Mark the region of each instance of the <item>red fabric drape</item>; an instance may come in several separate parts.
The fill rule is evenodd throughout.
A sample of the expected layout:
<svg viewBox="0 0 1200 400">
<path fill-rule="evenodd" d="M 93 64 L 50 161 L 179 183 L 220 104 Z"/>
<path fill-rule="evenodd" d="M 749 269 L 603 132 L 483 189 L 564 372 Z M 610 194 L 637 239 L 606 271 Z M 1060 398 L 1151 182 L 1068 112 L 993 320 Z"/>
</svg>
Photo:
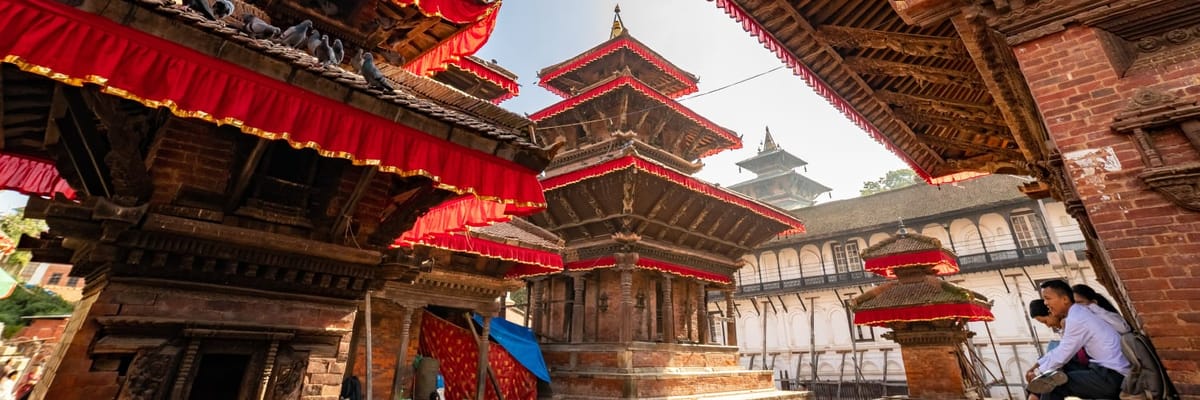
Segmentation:
<svg viewBox="0 0 1200 400">
<path fill-rule="evenodd" d="M 519 85 L 514 79 L 496 72 L 487 67 L 480 64 L 472 58 L 468 57 L 463 57 L 454 63 L 455 66 L 482 79 L 493 83 L 505 89 L 507 92 L 499 97 L 489 100 L 494 103 L 498 104 L 519 94 Z"/>
<path fill-rule="evenodd" d="M 548 82 L 562 75 L 583 67 L 609 54 L 622 49 L 627 49 L 633 52 L 686 86 L 686 87 L 674 93 L 666 94 L 672 98 L 677 98 L 697 91 L 696 81 L 680 70 L 659 57 L 648 49 L 626 36 L 621 36 L 597 49 L 591 50 L 584 56 L 547 73 L 540 78 L 539 85 L 554 93 L 566 98 L 572 97 L 571 95 L 551 86 Z"/>
<path fill-rule="evenodd" d="M 474 399 L 477 385 L 478 350 L 479 346 L 471 332 L 426 312 L 421 319 L 419 342 L 421 354 L 428 355 L 440 361 L 440 371 L 445 380 L 445 399 Z M 494 372 L 505 399 L 536 399 L 537 378 L 529 371 L 522 366 L 500 345 L 489 342 L 488 362 Z M 489 382 L 487 383 L 487 399 L 499 399 Z"/>
<path fill-rule="evenodd" d="M 439 234 L 444 234 L 464 232 L 470 227 L 479 227 L 488 226 L 498 222 L 504 222 L 512 219 L 508 214 L 513 211 L 503 204 L 481 200 L 473 196 L 462 196 L 436 205 L 415 221 L 413 227 L 399 237 L 393 245 L 401 246 L 411 243 L 417 243 Z"/>
<path fill-rule="evenodd" d="M 794 74 L 801 77 L 818 95 L 822 96 L 853 123 L 865 131 L 874 139 L 905 162 L 920 176 L 930 184 L 951 183 L 988 175 L 984 173 L 966 171 L 935 177 L 931 176 L 928 172 L 899 149 L 888 137 L 884 135 L 866 118 L 820 77 L 809 69 L 807 65 L 794 54 L 748 13 L 732 0 L 715 0 L 716 6 L 724 10 L 729 16 L 742 25 L 742 28 L 756 38 L 767 49 L 772 52 L 792 70 Z"/>
<path fill-rule="evenodd" d="M 675 264 L 653 259 L 642 256 L 638 260 L 635 266 L 639 268 L 648 269 L 669 273 L 680 276 L 698 279 L 700 280 L 724 284 L 733 283 L 731 278 L 720 274 L 699 270 L 691 267 Z M 587 270 L 603 268 L 608 268 L 616 266 L 616 261 L 614 257 L 609 256 L 588 260 L 584 260 L 568 263 L 565 268 L 572 271 Z"/>
<path fill-rule="evenodd" d="M 88 83 L 99 85 L 105 92 L 139 102 L 151 107 L 167 107 L 177 115 L 237 126 L 244 132 L 269 139 L 285 139 L 295 148 L 311 148 L 328 157 L 342 157 L 361 165 L 378 165 L 380 170 L 404 176 L 426 176 L 436 181 L 439 188 L 460 193 L 473 193 L 483 198 L 512 205 L 524 213 L 544 208 L 545 201 L 536 177 L 537 172 L 498 157 L 472 150 L 218 59 L 113 22 L 105 18 L 46 0 L 0 0 L 0 39 L 0 58 L 23 69 L 76 87 Z"/>
<path fill-rule="evenodd" d="M 739 149 L 743 146 L 741 140 L 732 132 L 714 123 L 644 84 L 630 76 L 621 76 L 597 86 L 577 96 L 566 99 L 528 116 L 531 120 L 540 121 L 571 109 L 580 104 L 626 86 L 666 106 L 670 109 L 697 123 L 703 127 L 733 143 L 733 145 L 726 147 L 720 147 L 710 150 L 700 157 L 706 157 L 727 149 Z"/>
<path fill-rule="evenodd" d="M 462 58 L 473 54 L 485 45 L 495 27 L 499 6 L 499 1 L 494 7 L 488 9 L 488 13 L 484 15 L 482 19 L 459 31 L 449 38 L 409 62 L 404 68 L 408 71 L 418 75 L 432 75 L 437 72 L 445 70 L 448 64 L 455 62 Z"/>
<path fill-rule="evenodd" d="M 576 182 L 632 168 L 650 173 L 670 181 L 691 190 L 750 210 L 758 214 L 784 224 L 792 228 L 779 234 L 789 234 L 804 233 L 804 227 L 803 223 L 790 215 L 723 188 L 717 187 L 707 183 L 646 160 L 631 155 L 619 158 L 600 164 L 545 179 L 542 183 L 546 191 L 551 191 Z"/>
<path fill-rule="evenodd" d="M 522 269 L 528 272 L 537 274 L 560 271 L 563 269 L 561 256 L 557 253 L 507 244 L 461 234 L 436 234 L 414 244 L 419 244 L 459 252 L 474 254 L 490 258 L 527 264 Z"/>
<path fill-rule="evenodd" d="M 934 265 L 934 272 L 938 275 L 950 275 L 960 272 L 955 256 L 941 250 L 926 251 L 888 255 L 864 260 L 864 269 L 888 278 L 895 278 L 894 268 L 919 265 Z"/>
<path fill-rule="evenodd" d="M 928 321 L 948 319 L 964 319 L 970 321 L 991 321 L 995 318 L 989 309 L 978 304 L 970 303 L 955 303 L 951 304 L 938 304 L 855 311 L 854 316 L 854 325 L 868 325 L 881 326 L 895 322 L 907 322 Z"/>
<path fill-rule="evenodd" d="M 392 0 L 393 3 L 403 6 L 416 5 L 424 16 L 437 16 L 456 24 L 468 23 L 477 21 L 492 9 L 500 7 L 500 0 L 490 5 L 477 0 Z"/>
<path fill-rule="evenodd" d="M 55 193 L 61 193 L 68 198 L 75 198 L 76 193 L 59 174 L 53 162 L 0 152 L 0 190 L 12 190 L 28 195 L 51 196 Z"/>
</svg>

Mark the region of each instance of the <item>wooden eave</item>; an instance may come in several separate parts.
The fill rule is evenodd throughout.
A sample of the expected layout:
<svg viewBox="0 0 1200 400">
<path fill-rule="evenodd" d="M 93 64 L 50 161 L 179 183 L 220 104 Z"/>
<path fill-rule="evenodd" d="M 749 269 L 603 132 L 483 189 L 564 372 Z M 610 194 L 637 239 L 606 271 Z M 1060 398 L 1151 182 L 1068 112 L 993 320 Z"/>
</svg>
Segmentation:
<svg viewBox="0 0 1200 400">
<path fill-rule="evenodd" d="M 615 89 L 577 104 L 570 109 L 537 121 L 537 134 L 540 143 L 552 143 L 559 137 L 566 139 L 566 148 L 570 149 L 605 140 L 616 132 L 633 132 L 640 140 L 686 160 L 695 160 L 711 152 L 741 145 L 698 121 L 627 85 Z M 724 129 L 730 137 L 734 135 L 731 131 L 707 121 L 717 129 Z M 582 130 L 584 141 L 576 140 Z"/>
<path fill-rule="evenodd" d="M 301 51 L 250 38 L 239 30 L 205 20 L 196 14 L 153 0 L 111 0 L 106 7 L 96 10 L 97 5 L 92 1 L 85 2 L 81 7 L 122 24 L 301 88 L 378 116 L 407 125 L 462 146 L 516 162 L 534 170 L 543 170 L 552 157 L 538 146 L 529 141 L 526 129 L 532 122 L 487 102 L 467 95 L 430 79 L 401 73 L 396 92 L 388 93 L 368 87 L 357 74 L 335 68 L 326 69 L 312 63 L 311 58 Z M 163 26 L 181 26 L 177 29 L 158 29 Z"/>
<path fill-rule="evenodd" d="M 330 16 L 318 8 L 306 6 L 307 2 L 292 0 L 255 0 L 256 4 L 272 15 L 284 17 L 272 21 L 276 26 L 286 27 L 305 19 L 312 20 L 314 28 L 322 32 L 327 32 L 356 47 L 374 51 L 389 52 L 407 61 L 414 60 L 464 29 L 468 28 L 470 23 L 456 24 L 439 17 L 425 16 L 416 6 L 401 6 L 387 0 L 371 0 L 334 2 L 342 6 L 352 6 L 349 10 L 339 10 L 338 14 Z"/>
<path fill-rule="evenodd" d="M 614 233 L 627 230 L 643 237 L 671 244 L 676 247 L 736 258 L 756 245 L 788 229 L 786 225 L 746 208 L 731 204 L 721 199 L 694 191 L 683 185 L 653 174 L 639 171 L 635 168 L 626 168 L 547 191 L 546 195 L 549 206 L 546 212 L 532 216 L 531 221 L 563 237 L 571 248 L 575 242 L 609 237 Z"/>
<path fill-rule="evenodd" d="M 433 79 L 444 84 L 452 87 L 478 98 L 490 101 L 500 98 L 509 94 L 508 90 L 497 84 L 489 80 L 481 78 L 454 65 L 449 65 L 446 70 L 439 72 L 433 76 Z"/>
<path fill-rule="evenodd" d="M 780 0 L 731 0 L 833 91 L 831 101 L 844 100 L 871 127 L 882 135 L 882 139 L 913 166 L 934 178 L 964 172 L 1029 174 L 1028 163 L 1040 158 L 1044 126 L 1011 114 L 1012 105 L 1023 99 L 1009 92 L 1018 90 L 993 74 L 981 74 L 979 40 L 965 43 L 960 33 L 967 28 L 948 19 L 924 26 L 907 25 L 887 1 L 853 0 L 842 2 L 791 2 Z M 1023 97 L 1029 99 L 1027 87 Z"/>
<path fill-rule="evenodd" d="M 571 94 L 573 90 L 578 90 L 604 80 L 613 74 L 628 68 L 632 75 L 661 93 L 668 95 L 682 91 L 697 84 L 698 78 L 673 64 L 626 32 L 602 43 L 567 60 L 542 69 L 538 73 L 540 85 L 565 96 Z M 555 73 L 564 67 L 577 61 L 594 57 L 596 52 L 610 44 L 622 40 L 628 40 L 631 46 L 637 47 L 648 55 L 651 60 L 627 48 L 623 48 L 600 56 L 573 70 L 558 75 L 549 80 L 541 78 Z M 660 64 L 682 76 L 687 81 L 682 81 L 654 63 Z"/>
</svg>

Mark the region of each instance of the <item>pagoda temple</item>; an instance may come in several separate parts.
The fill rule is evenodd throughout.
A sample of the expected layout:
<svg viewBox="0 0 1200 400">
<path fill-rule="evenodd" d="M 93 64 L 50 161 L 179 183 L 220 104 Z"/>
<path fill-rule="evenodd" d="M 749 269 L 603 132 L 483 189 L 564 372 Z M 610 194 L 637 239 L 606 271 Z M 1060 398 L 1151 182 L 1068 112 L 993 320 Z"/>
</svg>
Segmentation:
<svg viewBox="0 0 1200 400">
<path fill-rule="evenodd" d="M 765 202 L 788 211 L 793 211 L 797 209 L 814 205 L 816 197 L 832 190 L 794 170 L 808 163 L 778 146 L 768 128 L 766 128 L 765 136 L 762 146 L 756 155 L 737 163 L 740 168 L 746 169 L 756 174 L 756 178 L 729 186 L 731 190 L 737 191 L 757 200 Z"/>
<path fill-rule="evenodd" d="M 549 203 L 547 212 L 530 217 L 532 221 L 565 239 L 564 271 L 530 278 L 531 325 L 541 340 L 555 398 L 646 398 L 726 396 L 736 393 L 752 398 L 789 398 L 800 394 L 774 391 L 771 371 L 745 371 L 737 365 L 737 347 L 712 343 L 712 323 L 704 308 L 709 291 L 723 291 L 730 300 L 734 274 L 742 265 L 739 258 L 754 246 L 786 231 L 802 231 L 803 225 L 785 212 L 689 176 L 700 168 L 699 158 L 742 145 L 738 136 L 673 100 L 697 90 L 697 77 L 670 63 L 632 36 L 621 21 L 618 8 L 610 39 L 575 57 L 540 71 L 540 85 L 566 98 L 532 115 L 541 143 L 564 143 L 562 153 L 551 163 L 542 182 Z"/>
<path fill-rule="evenodd" d="M 347 377 L 356 376 L 370 399 L 408 394 L 407 366 L 418 352 L 431 356 L 433 351 L 416 345 L 418 336 L 449 332 L 477 347 L 477 360 L 442 363 L 455 369 L 454 391 L 464 397 L 482 390 L 482 371 L 503 372 L 504 353 L 488 343 L 489 319 L 500 309 L 496 299 L 519 284 L 515 277 L 561 270 L 558 239 L 541 228 L 515 221 L 497 227 L 483 227 L 542 210 L 546 205 L 538 177 L 554 153 L 533 143 L 529 120 L 492 104 L 515 92 L 514 80 L 492 64 L 471 58 L 493 29 L 500 2 L 383 0 L 331 1 L 253 0 L 172 2 L 155 0 L 0 0 L 0 188 L 31 194 L 25 216 L 45 219 L 51 231 L 40 237 L 22 237 L 18 243 L 39 261 L 74 264 L 71 274 L 87 281 L 60 345 L 33 392 L 33 399 L 336 399 Z M 535 386 L 527 373 L 491 389 L 515 398 Z M 463 329 L 467 312 L 483 315 L 480 339 Z"/>
</svg>

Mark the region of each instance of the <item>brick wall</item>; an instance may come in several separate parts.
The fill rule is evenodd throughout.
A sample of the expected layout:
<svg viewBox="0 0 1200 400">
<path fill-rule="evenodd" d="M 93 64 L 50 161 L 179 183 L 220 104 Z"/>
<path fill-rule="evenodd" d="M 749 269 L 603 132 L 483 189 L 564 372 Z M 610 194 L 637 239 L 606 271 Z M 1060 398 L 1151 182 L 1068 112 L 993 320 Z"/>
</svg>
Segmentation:
<svg viewBox="0 0 1200 400">
<path fill-rule="evenodd" d="M 1136 316 L 1154 342 L 1177 388 L 1189 398 L 1200 398 L 1200 337 L 1194 333 L 1200 332 L 1200 273 L 1193 267 L 1200 263 L 1200 213 L 1184 210 L 1145 186 L 1137 176 L 1146 166 L 1132 139 L 1110 129 L 1115 115 L 1127 108 L 1136 90 L 1144 88 L 1171 93 L 1186 99 L 1200 96 L 1200 47 L 1193 45 L 1141 56 L 1127 69 L 1122 66 L 1128 61 L 1104 51 L 1109 35 L 1089 27 L 1076 27 L 1016 46 L 1014 50 L 1053 140 L 1064 156 L 1065 164 L 1112 264 L 1118 283 L 1133 307 Z M 1200 160 L 1180 134 L 1156 134 L 1154 138 L 1168 165 Z"/>
<path fill-rule="evenodd" d="M 150 172 L 155 185 L 152 202 L 157 203 L 169 203 L 184 185 L 197 190 L 216 193 L 225 192 L 233 171 L 235 154 L 237 150 L 235 135 L 242 135 L 222 128 L 218 128 L 200 121 L 174 118 L 169 123 L 164 133 L 157 138 L 146 158 L 151 161 Z"/>
<path fill-rule="evenodd" d="M 922 399 L 956 399 L 963 398 L 963 379 L 955 353 L 955 347 L 951 345 L 929 345 L 925 346 L 904 346 L 900 352 L 904 361 L 909 397 Z"/>
</svg>

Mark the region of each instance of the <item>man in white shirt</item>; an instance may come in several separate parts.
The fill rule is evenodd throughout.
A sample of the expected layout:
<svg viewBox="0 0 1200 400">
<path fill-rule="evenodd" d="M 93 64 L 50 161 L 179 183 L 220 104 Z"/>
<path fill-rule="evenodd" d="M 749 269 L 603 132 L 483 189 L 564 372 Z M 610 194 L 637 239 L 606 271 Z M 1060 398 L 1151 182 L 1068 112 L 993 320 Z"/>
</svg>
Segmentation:
<svg viewBox="0 0 1200 400">
<path fill-rule="evenodd" d="M 1040 396 L 1040 400 L 1058 400 L 1070 396 L 1115 399 L 1119 397 L 1122 382 L 1130 370 L 1130 364 L 1121 351 L 1120 335 L 1114 328 L 1083 305 L 1074 304 L 1071 287 L 1059 279 L 1041 283 L 1041 295 L 1046 305 L 1054 315 L 1063 317 L 1064 329 L 1060 345 L 1047 352 L 1026 375 L 1031 382 L 1034 375 L 1045 374 L 1060 370 L 1080 349 L 1084 349 L 1091 359 L 1088 368 L 1056 372 L 1055 384 L 1062 382 L 1061 376 L 1065 376 L 1065 382 Z"/>
</svg>

